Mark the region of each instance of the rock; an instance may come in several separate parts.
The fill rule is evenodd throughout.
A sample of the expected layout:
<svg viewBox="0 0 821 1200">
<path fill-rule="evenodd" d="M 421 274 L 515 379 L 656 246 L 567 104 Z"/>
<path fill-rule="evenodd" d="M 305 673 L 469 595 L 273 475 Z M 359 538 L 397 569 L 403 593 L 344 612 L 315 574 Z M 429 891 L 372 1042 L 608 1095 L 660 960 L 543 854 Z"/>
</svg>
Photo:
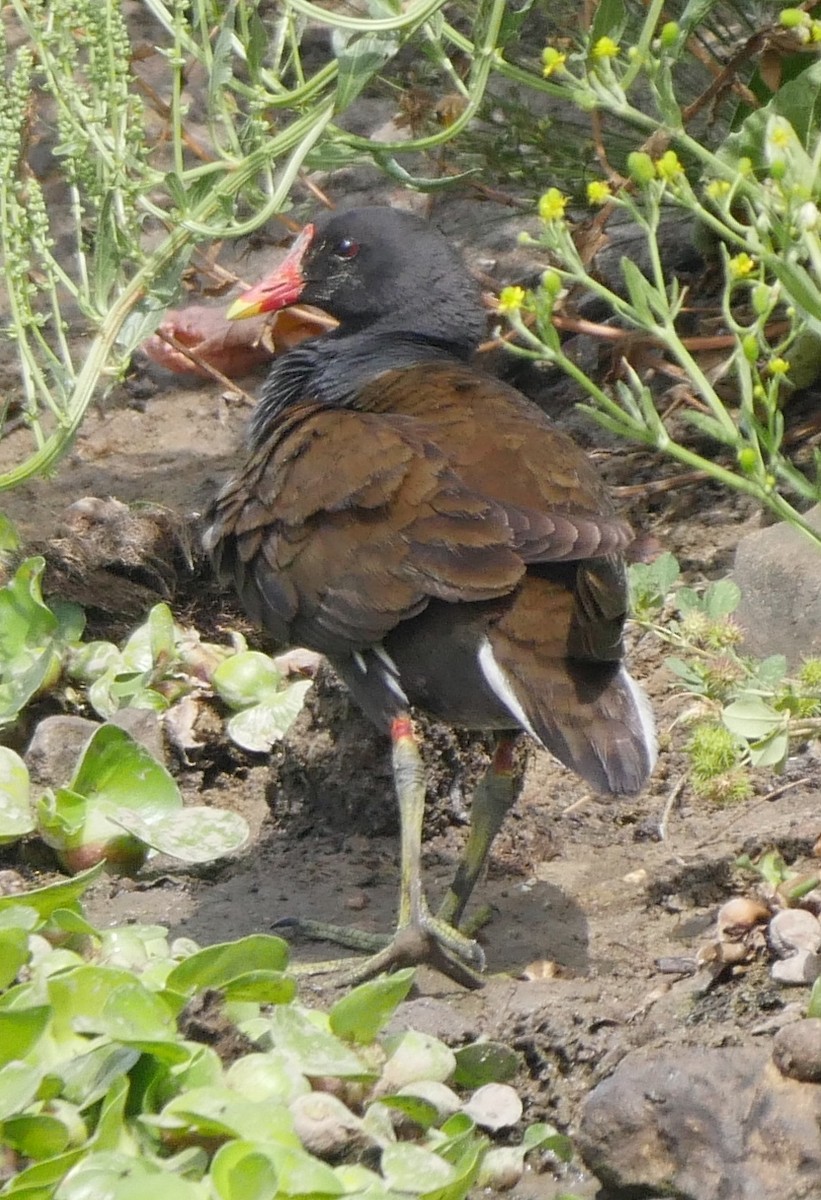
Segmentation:
<svg viewBox="0 0 821 1200">
<path fill-rule="evenodd" d="M 671 1050 L 651 1057 L 638 1053 L 626 1056 L 611 1076 L 596 1087 L 586 1099 L 576 1144 L 587 1166 L 605 1186 L 609 1200 L 659 1194 L 681 1200 L 817 1200 L 821 1178 L 821 1088 L 782 1076 L 770 1060 L 767 1048 L 722 1047 L 713 1049 Z"/>
<path fill-rule="evenodd" d="M 787 958 L 776 960 L 771 967 L 771 976 L 775 981 L 786 985 L 807 986 L 813 984 L 821 973 L 821 956 L 805 949 L 800 949 Z"/>
<path fill-rule="evenodd" d="M 149 751 L 155 759 L 164 764 L 166 760 L 162 723 L 159 716 L 154 710 L 131 707 L 126 707 L 115 712 L 110 718 L 109 723 L 118 726 Z"/>
<path fill-rule="evenodd" d="M 807 656 L 821 654 L 821 550 L 815 548 L 804 534 L 783 522 L 746 535 L 738 544 L 732 576 L 743 594 L 736 614 L 745 634 L 745 651 L 761 657 L 777 653 L 784 654 L 793 666 Z M 821 529 L 821 506 L 816 506 L 804 516 L 813 527 Z"/>
<path fill-rule="evenodd" d="M 46 787 L 59 787 L 67 785 L 73 776 L 82 749 L 99 727 L 99 723 L 78 716 L 56 715 L 45 718 L 38 723 L 24 757 L 33 780 L 39 785 Z"/>
<path fill-rule="evenodd" d="M 814 955 L 821 949 L 821 924 L 813 914 L 803 909 L 783 909 L 776 913 L 769 922 L 768 931 L 768 939 L 773 952 L 780 958 L 787 958 L 799 951 L 806 951 Z"/>
<path fill-rule="evenodd" d="M 808 1018 L 791 1024 L 779 1030 L 774 1039 L 772 1054 L 774 1062 L 783 1075 L 793 1079 L 816 1083 L 821 1082 L 821 1018 Z"/>
</svg>

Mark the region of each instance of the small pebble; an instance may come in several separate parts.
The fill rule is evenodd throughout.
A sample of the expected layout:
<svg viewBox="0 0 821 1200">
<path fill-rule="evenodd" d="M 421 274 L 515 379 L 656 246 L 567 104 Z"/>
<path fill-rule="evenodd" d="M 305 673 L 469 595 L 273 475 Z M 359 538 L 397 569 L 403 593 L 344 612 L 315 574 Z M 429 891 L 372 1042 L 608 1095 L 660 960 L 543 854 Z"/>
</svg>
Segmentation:
<svg viewBox="0 0 821 1200">
<path fill-rule="evenodd" d="M 779 1030 L 774 1039 L 772 1055 L 775 1064 L 783 1075 L 805 1082 L 821 1082 L 821 1018 L 808 1018 L 792 1023 Z"/>
<path fill-rule="evenodd" d="M 772 964 L 771 975 L 774 980 L 783 984 L 804 986 L 814 983 L 821 973 L 821 957 L 806 950 L 799 950 L 788 958 L 777 960 Z"/>
<path fill-rule="evenodd" d="M 805 951 L 815 956 L 821 948 L 821 923 L 809 912 L 802 909 L 783 909 L 774 915 L 768 924 L 768 938 L 773 952 L 781 958 L 786 958 L 800 951 Z"/>
</svg>

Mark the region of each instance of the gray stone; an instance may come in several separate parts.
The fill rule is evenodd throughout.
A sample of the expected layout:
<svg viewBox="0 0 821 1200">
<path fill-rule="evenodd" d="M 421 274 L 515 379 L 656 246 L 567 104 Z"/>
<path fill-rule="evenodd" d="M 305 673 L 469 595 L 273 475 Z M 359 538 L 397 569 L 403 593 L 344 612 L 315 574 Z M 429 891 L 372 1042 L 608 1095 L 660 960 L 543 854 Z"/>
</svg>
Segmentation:
<svg viewBox="0 0 821 1200">
<path fill-rule="evenodd" d="M 817 1200 L 821 1192 L 821 1087 L 784 1077 L 776 1068 L 766 1048 L 722 1047 L 629 1055 L 587 1098 L 576 1143 L 586 1164 L 605 1186 L 608 1200 L 620 1200 L 657 1193 L 680 1200 Z"/>
<path fill-rule="evenodd" d="M 109 719 L 109 723 L 116 725 L 128 733 L 136 741 L 142 744 L 158 761 L 165 763 L 166 759 L 162 722 L 157 713 L 152 709 L 144 709 L 132 707 L 126 707 L 115 712 Z"/>
<path fill-rule="evenodd" d="M 759 657 L 778 653 L 784 654 L 793 666 L 809 655 L 821 655 L 821 549 L 814 546 L 805 534 L 782 522 L 746 535 L 737 546 L 733 577 L 743 593 L 737 616 L 745 634 L 745 651 Z M 821 506 L 817 506 L 804 516 L 812 526 L 821 529 Z"/>
<path fill-rule="evenodd" d="M 821 1018 L 807 1018 L 788 1025 L 777 1032 L 773 1045 L 773 1060 L 782 1074 L 794 1079 L 817 1083 L 821 1082 Z"/>
<path fill-rule="evenodd" d="M 38 723 L 24 757 L 33 781 L 42 787 L 58 787 L 67 785 L 72 777 L 82 749 L 99 727 L 99 723 L 78 716 L 66 715 L 56 715 L 45 718 Z"/>
</svg>

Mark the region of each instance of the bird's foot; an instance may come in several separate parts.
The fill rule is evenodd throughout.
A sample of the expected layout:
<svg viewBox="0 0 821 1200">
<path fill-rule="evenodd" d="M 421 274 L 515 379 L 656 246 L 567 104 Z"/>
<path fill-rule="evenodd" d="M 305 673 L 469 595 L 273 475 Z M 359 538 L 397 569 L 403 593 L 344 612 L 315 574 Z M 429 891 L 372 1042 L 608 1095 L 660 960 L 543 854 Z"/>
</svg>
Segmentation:
<svg viewBox="0 0 821 1200">
<path fill-rule="evenodd" d="M 358 984 L 379 974 L 402 967 L 421 965 L 431 966 L 461 985 L 473 989 L 483 986 L 482 972 L 485 965 L 484 953 L 478 943 L 426 912 L 421 919 L 400 928 L 392 937 L 308 920 L 288 919 L 278 922 L 273 929 L 296 932 L 315 940 L 325 940 L 367 953 L 366 958 L 345 958 L 315 963 L 294 964 L 293 971 L 303 975 L 335 974 L 337 983 L 348 985 Z"/>
</svg>

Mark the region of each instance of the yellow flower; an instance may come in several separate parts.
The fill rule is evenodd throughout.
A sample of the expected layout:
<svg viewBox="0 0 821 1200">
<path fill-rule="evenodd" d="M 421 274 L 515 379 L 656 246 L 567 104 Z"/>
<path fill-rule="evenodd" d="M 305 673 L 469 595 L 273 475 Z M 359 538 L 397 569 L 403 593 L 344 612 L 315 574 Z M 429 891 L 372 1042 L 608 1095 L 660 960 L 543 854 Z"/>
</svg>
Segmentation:
<svg viewBox="0 0 821 1200">
<path fill-rule="evenodd" d="M 562 53 L 553 47 L 548 46 L 542 51 L 543 73 L 544 77 L 548 78 L 555 73 L 564 71 L 567 57 L 566 53 Z"/>
<path fill-rule="evenodd" d="M 785 123 L 777 123 L 771 130 L 768 140 L 771 146 L 777 148 L 785 148 L 790 145 L 793 136 L 791 128 Z"/>
<path fill-rule="evenodd" d="M 729 181 L 721 179 L 711 180 L 707 185 L 705 190 L 708 197 L 714 200 L 718 200 L 727 195 L 730 191 L 731 186 Z"/>
<path fill-rule="evenodd" d="M 676 154 L 673 150 L 668 150 L 656 161 L 655 166 L 658 177 L 670 183 L 683 174 L 683 168 Z"/>
<path fill-rule="evenodd" d="M 540 198 L 538 209 L 540 218 L 546 222 L 562 220 L 569 198 L 565 196 L 556 188 L 551 188 Z"/>
<path fill-rule="evenodd" d="M 767 370 L 771 375 L 784 376 L 790 369 L 790 364 L 787 360 L 777 357 L 767 363 Z"/>
<path fill-rule="evenodd" d="M 519 286 L 507 286 L 500 291 L 497 306 L 497 312 L 501 314 L 506 314 L 515 312 L 522 308 L 526 299 L 526 294 L 524 289 Z"/>
<path fill-rule="evenodd" d="M 607 36 L 603 36 L 596 41 L 592 48 L 592 57 L 597 60 L 603 60 L 613 58 L 619 55 L 619 46 L 613 39 Z"/>
<path fill-rule="evenodd" d="M 602 205 L 610 198 L 612 194 L 610 186 L 606 181 L 599 180 L 595 180 L 588 183 L 586 191 L 589 204 Z"/>
<path fill-rule="evenodd" d="M 747 277 L 752 273 L 756 266 L 755 260 L 744 251 L 728 260 L 728 273 L 731 279 L 742 279 Z"/>
</svg>

